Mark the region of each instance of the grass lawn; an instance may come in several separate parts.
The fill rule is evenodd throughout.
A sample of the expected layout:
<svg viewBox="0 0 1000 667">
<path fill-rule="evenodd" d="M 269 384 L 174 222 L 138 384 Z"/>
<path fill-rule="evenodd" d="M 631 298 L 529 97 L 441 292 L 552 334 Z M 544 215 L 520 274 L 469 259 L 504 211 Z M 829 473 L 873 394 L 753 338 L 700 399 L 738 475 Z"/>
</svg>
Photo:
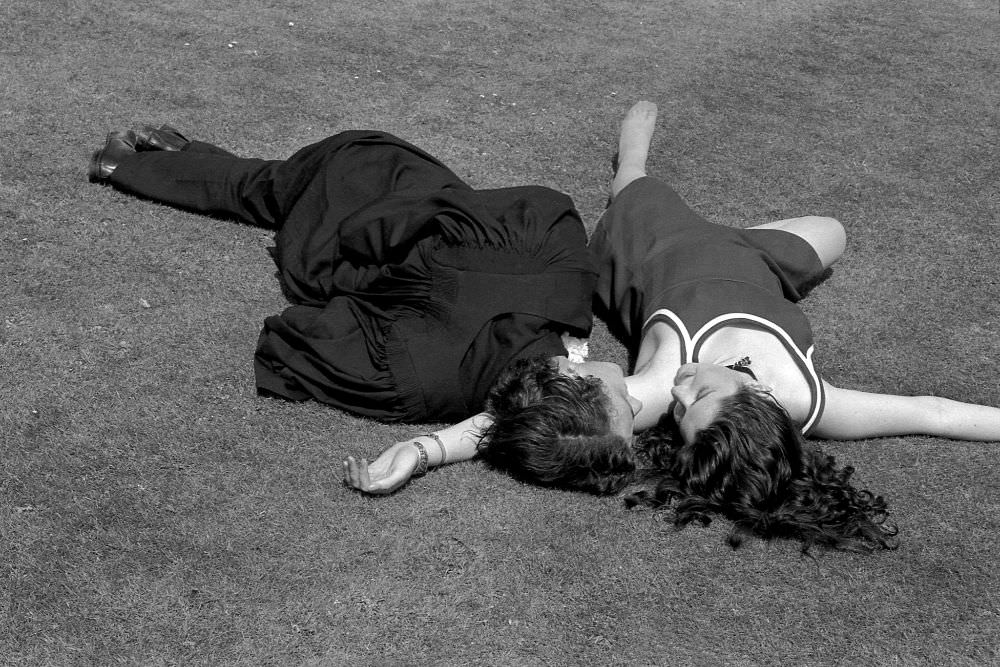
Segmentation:
<svg viewBox="0 0 1000 667">
<path fill-rule="evenodd" d="M 538 183 L 569 193 L 591 226 L 604 206 L 619 117 L 637 98 L 658 101 L 661 115 L 649 165 L 709 217 L 737 226 L 806 214 L 835 215 L 849 230 L 848 250 L 831 278 L 803 302 L 816 330 L 818 369 L 833 383 L 875 391 L 935 394 L 1000 405 L 1000 315 L 998 9 L 995 0 L 581 1 L 533 0 L 261 1 L 5 0 L 0 6 L 0 595 L 0 664 L 702 665 L 979 665 L 1000 662 L 1000 473 L 997 443 L 961 443 L 917 437 L 820 444 L 857 471 L 857 481 L 887 497 L 902 540 L 899 551 L 866 556 L 821 552 L 803 559 L 796 544 L 751 542 L 734 553 L 725 543 L 726 522 L 674 531 L 669 513 L 626 511 L 619 500 L 526 487 L 473 461 L 437 470 L 388 498 L 362 498 L 340 484 L 340 462 L 348 452 L 367 456 L 421 428 L 375 423 L 313 403 L 295 404 L 255 396 L 251 360 L 261 321 L 284 307 L 263 231 L 144 202 L 86 182 L 85 165 L 107 131 L 157 121 L 246 155 L 277 158 L 344 128 L 390 130 L 430 151 L 478 188 Z M 591 356 L 625 360 L 624 350 L 598 324 Z"/>
</svg>

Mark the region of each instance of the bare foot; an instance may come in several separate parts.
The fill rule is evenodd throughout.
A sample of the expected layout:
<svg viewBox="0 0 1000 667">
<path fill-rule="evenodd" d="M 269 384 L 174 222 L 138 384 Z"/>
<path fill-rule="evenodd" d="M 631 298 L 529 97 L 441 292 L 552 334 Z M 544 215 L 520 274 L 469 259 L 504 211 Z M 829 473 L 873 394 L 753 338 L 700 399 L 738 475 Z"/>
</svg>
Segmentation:
<svg viewBox="0 0 1000 667">
<path fill-rule="evenodd" d="M 657 111 L 657 104 L 647 101 L 640 101 L 631 107 L 621 122 L 618 155 L 618 167 L 612 185 L 612 197 L 616 196 L 623 188 L 634 180 L 646 175 L 646 163 L 650 144 L 655 126 Z"/>
<path fill-rule="evenodd" d="M 619 143 L 619 157 L 620 163 L 633 162 L 640 162 L 644 165 L 654 129 L 657 115 L 657 104 L 647 101 L 641 101 L 633 105 L 626 114 L 621 124 Z"/>
</svg>

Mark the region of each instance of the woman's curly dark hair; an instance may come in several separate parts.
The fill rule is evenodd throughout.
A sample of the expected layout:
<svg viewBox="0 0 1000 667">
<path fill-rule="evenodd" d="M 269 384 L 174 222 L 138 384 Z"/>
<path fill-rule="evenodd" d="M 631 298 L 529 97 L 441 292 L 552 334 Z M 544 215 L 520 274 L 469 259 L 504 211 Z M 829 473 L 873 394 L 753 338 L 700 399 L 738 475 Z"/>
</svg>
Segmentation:
<svg viewBox="0 0 1000 667">
<path fill-rule="evenodd" d="M 548 358 L 536 357 L 515 361 L 502 373 L 488 397 L 487 410 L 495 420 L 479 445 L 480 453 L 489 464 L 527 482 L 548 486 L 599 494 L 617 493 L 630 481 L 636 468 L 636 461 L 628 440 L 610 433 L 609 401 L 598 378 L 560 375 L 556 362 Z"/>
<path fill-rule="evenodd" d="M 768 394 L 746 386 L 724 402 L 715 421 L 696 435 L 695 441 L 685 444 L 672 418 L 666 414 L 658 425 L 644 433 L 637 444 L 648 464 L 635 491 L 626 496 L 626 505 L 673 506 L 678 527 L 696 520 L 707 525 L 714 513 L 730 519 L 735 527 L 728 540 L 735 549 L 748 534 L 766 539 L 788 538 L 802 541 L 805 554 L 814 544 L 847 551 L 870 551 L 896 548 L 896 527 L 886 524 L 887 510 L 884 499 L 850 484 L 853 467 L 838 467 L 833 458 L 807 445 L 789 415 Z"/>
</svg>

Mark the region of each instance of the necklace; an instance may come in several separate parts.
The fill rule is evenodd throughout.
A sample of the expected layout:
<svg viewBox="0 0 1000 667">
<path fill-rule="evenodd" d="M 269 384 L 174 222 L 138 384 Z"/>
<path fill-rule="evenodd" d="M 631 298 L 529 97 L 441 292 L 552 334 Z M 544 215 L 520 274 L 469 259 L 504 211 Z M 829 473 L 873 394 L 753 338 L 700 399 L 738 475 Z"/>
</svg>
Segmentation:
<svg viewBox="0 0 1000 667">
<path fill-rule="evenodd" d="M 751 359 L 747 355 L 732 364 L 726 365 L 727 368 L 747 374 L 756 381 L 757 377 L 751 368 Z"/>
</svg>

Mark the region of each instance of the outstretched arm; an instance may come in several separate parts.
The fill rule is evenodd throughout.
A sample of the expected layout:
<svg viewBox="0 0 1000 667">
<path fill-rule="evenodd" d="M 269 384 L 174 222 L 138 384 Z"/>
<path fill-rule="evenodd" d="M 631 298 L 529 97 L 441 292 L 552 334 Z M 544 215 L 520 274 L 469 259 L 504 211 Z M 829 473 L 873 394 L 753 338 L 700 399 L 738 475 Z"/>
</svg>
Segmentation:
<svg viewBox="0 0 1000 667">
<path fill-rule="evenodd" d="M 826 404 L 822 417 L 813 433 L 818 437 L 842 440 L 901 435 L 928 435 L 961 440 L 1000 441 L 1000 408 L 966 403 L 933 396 L 905 396 L 871 393 L 839 388 L 825 382 Z"/>
<path fill-rule="evenodd" d="M 436 439 L 430 435 L 422 435 L 398 442 L 386 449 L 373 462 L 348 456 L 343 463 L 345 483 L 358 490 L 373 494 L 389 494 L 401 487 L 411 478 L 420 464 L 420 449 L 414 443 L 418 441 L 426 453 L 428 467 L 434 467 L 449 463 L 468 460 L 476 455 L 478 442 L 492 423 L 492 419 L 488 413 L 482 413 L 435 432 Z"/>
</svg>

